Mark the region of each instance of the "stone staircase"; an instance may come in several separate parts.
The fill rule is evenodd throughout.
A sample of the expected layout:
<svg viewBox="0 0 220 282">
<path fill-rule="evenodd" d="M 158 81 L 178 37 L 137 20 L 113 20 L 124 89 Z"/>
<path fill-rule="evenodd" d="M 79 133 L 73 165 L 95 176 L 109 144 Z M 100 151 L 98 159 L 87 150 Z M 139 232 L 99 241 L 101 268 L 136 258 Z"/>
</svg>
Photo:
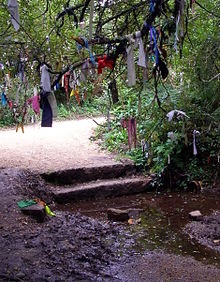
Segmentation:
<svg viewBox="0 0 220 282">
<path fill-rule="evenodd" d="M 116 164 L 99 166 L 83 167 L 72 169 L 49 173 L 45 173 L 41 175 L 47 182 L 51 183 L 51 188 L 55 201 L 59 203 L 64 203 L 78 201 L 120 196 L 124 195 L 141 193 L 147 191 L 151 181 L 151 177 L 146 177 L 138 173 L 136 168 L 133 163 L 118 163 Z"/>
</svg>

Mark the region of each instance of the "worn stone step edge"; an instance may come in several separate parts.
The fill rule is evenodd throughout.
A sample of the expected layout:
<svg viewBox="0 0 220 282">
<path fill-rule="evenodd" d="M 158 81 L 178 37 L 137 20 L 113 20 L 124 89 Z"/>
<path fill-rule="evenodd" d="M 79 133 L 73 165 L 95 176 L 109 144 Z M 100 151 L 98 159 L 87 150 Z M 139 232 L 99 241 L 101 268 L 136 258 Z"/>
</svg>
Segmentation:
<svg viewBox="0 0 220 282">
<path fill-rule="evenodd" d="M 98 166 L 86 167 L 81 167 L 73 169 L 58 171 L 57 172 L 45 173 L 41 174 L 41 177 L 47 181 L 48 182 L 53 183 L 57 185 L 67 185 L 92 181 L 98 179 L 108 179 L 115 178 L 132 175 L 133 174 L 137 172 L 135 165 L 132 163 L 127 163 L 125 164 L 121 163 L 123 164 L 118 164 Z"/>
<path fill-rule="evenodd" d="M 81 185 L 78 185 L 66 188 L 67 187 L 61 188 L 56 187 L 51 190 L 54 196 L 54 200 L 61 203 L 82 200 L 87 200 L 97 198 L 103 198 L 120 196 L 124 195 L 135 194 L 147 191 L 147 189 L 152 179 L 149 177 L 134 177 L 132 178 L 125 178 L 104 180 L 95 181 Z"/>
</svg>

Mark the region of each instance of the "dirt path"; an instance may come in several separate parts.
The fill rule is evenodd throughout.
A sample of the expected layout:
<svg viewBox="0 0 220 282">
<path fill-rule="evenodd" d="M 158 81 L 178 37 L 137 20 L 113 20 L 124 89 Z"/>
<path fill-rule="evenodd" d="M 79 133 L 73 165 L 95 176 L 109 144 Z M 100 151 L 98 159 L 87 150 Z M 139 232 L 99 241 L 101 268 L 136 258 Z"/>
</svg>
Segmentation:
<svg viewBox="0 0 220 282">
<path fill-rule="evenodd" d="M 111 164 L 115 162 L 112 157 L 106 153 L 100 151 L 98 145 L 90 141 L 93 130 L 98 125 L 91 119 L 77 119 L 79 120 L 63 121 L 61 122 L 55 121 L 52 128 L 42 128 L 39 123 L 33 125 L 25 126 L 25 134 L 20 130 L 16 133 L 15 129 L 0 130 L 0 167 L 9 168 L 7 167 L 27 168 L 33 171 L 39 172 L 43 172 L 59 170 L 73 168 L 83 166 L 100 165 Z M 100 117 L 95 119 L 99 124 L 105 121 L 105 119 Z"/>
</svg>

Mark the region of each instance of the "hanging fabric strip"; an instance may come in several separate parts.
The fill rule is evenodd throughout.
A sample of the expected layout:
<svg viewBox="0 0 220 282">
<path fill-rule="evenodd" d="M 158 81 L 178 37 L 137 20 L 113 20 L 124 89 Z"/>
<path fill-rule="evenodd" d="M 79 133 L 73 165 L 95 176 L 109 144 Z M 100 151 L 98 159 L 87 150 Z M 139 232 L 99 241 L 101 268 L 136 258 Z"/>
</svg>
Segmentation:
<svg viewBox="0 0 220 282">
<path fill-rule="evenodd" d="M 24 82 L 25 73 L 24 72 L 24 62 L 21 58 L 20 61 L 18 64 L 18 75 L 22 83 L 23 82 Z"/>
<path fill-rule="evenodd" d="M 74 96 L 74 94 L 75 92 L 73 88 L 70 93 L 70 97 Z"/>
<path fill-rule="evenodd" d="M 102 73 L 102 69 L 106 67 L 111 68 L 109 69 L 113 70 L 115 65 L 115 61 L 108 56 L 106 55 L 102 55 L 104 56 L 100 56 L 97 58 L 98 62 L 98 74 L 101 74 Z"/>
<path fill-rule="evenodd" d="M 182 0 L 180 2 L 180 37 L 183 38 L 184 36 L 184 21 L 185 23 L 184 14 L 185 2 L 186 1 Z"/>
<path fill-rule="evenodd" d="M 42 67 L 41 65 L 40 72 L 41 70 L 41 86 L 45 92 L 51 92 L 51 88 L 50 77 L 49 70 L 48 72 L 49 69 L 44 63 Z"/>
<path fill-rule="evenodd" d="M 20 21 L 18 8 L 18 4 L 17 0 L 8 0 L 8 9 L 11 16 L 11 21 L 16 31 L 18 31 L 18 30 L 20 26 Z"/>
<path fill-rule="evenodd" d="M 155 10 L 155 6 L 154 8 L 155 3 L 154 2 L 156 1 L 152 0 L 150 2 L 150 11 L 152 14 Z"/>
<path fill-rule="evenodd" d="M 32 105 L 32 108 L 35 113 L 39 115 L 40 115 L 40 109 L 39 100 L 40 100 L 38 96 L 39 95 L 34 95 L 34 96 L 28 99 L 27 102 L 27 103 Z"/>
<path fill-rule="evenodd" d="M 10 88 L 11 86 L 11 82 L 10 73 L 6 74 L 5 75 L 5 79 L 6 87 Z"/>
<path fill-rule="evenodd" d="M 86 82 L 87 77 L 89 73 L 90 66 L 89 62 L 89 59 L 86 59 L 82 65 L 80 76 L 80 78 L 82 82 Z"/>
<path fill-rule="evenodd" d="M 83 38 L 85 42 L 85 47 L 88 51 L 90 56 L 90 61 L 91 61 L 94 66 L 95 64 L 95 59 L 92 53 L 92 52 L 89 47 L 88 41 L 84 38 Z"/>
<path fill-rule="evenodd" d="M 47 98 L 51 108 L 52 112 L 52 117 L 54 118 L 58 116 L 58 110 L 56 98 L 53 92 L 51 92 L 51 93 Z"/>
<path fill-rule="evenodd" d="M 134 118 L 129 118 L 128 121 L 127 129 L 128 133 L 128 143 L 130 151 L 132 149 L 132 145 L 133 145 L 135 149 L 137 145 L 137 141 L 136 124 L 136 119 Z"/>
<path fill-rule="evenodd" d="M 171 162 L 170 153 L 169 155 L 168 153 L 167 160 L 168 166 Z"/>
<path fill-rule="evenodd" d="M 63 86 L 65 90 L 66 95 L 69 95 L 69 86 L 70 72 L 69 71 L 65 73 L 63 77 L 64 77 L 63 84 Z"/>
<path fill-rule="evenodd" d="M 6 95 L 3 91 L 1 97 L 2 106 L 6 106 L 7 104 L 7 100 Z"/>
<path fill-rule="evenodd" d="M 52 127 L 53 115 L 52 109 L 48 100 L 48 96 L 52 94 L 51 93 L 43 91 L 41 91 L 40 96 L 41 96 L 41 100 L 42 114 L 41 127 Z"/>
<path fill-rule="evenodd" d="M 136 44 L 138 44 L 139 50 L 138 56 L 138 60 L 137 64 L 142 67 L 146 68 L 147 67 L 146 56 L 143 43 L 141 35 L 141 33 L 142 32 L 138 31 L 135 34 L 136 41 L 135 39 Z"/>
<path fill-rule="evenodd" d="M 177 53 L 178 51 L 177 44 L 179 40 L 178 35 L 178 30 L 180 19 L 180 12 L 178 12 L 178 15 L 176 21 L 176 28 L 174 42 L 174 49 Z"/>
<path fill-rule="evenodd" d="M 178 110 L 173 110 L 169 112 L 168 112 L 166 116 L 168 117 L 168 121 L 171 121 L 173 119 L 175 112 L 177 114 L 177 118 L 180 116 L 184 116 L 188 118 L 190 117 L 188 116 L 187 116 L 185 112 Z"/>
<path fill-rule="evenodd" d="M 69 87 L 72 88 L 74 88 L 77 84 L 78 86 L 78 79 L 75 71 L 74 70 L 70 72 L 69 83 Z"/>
<path fill-rule="evenodd" d="M 152 42 L 153 40 L 154 45 L 153 50 L 155 55 L 156 61 L 156 65 L 160 64 L 159 63 L 159 53 L 157 45 L 157 38 L 156 31 L 154 27 L 151 27 L 150 30 L 150 38 Z"/>
<path fill-rule="evenodd" d="M 94 66 L 95 64 L 95 59 L 92 53 L 92 52 L 89 47 L 88 40 L 86 38 L 82 37 L 77 37 L 73 36 L 72 39 L 74 39 L 76 42 L 78 50 L 80 50 L 84 47 L 88 50 L 90 58 L 90 60 Z"/>
<path fill-rule="evenodd" d="M 15 103 L 18 104 L 19 102 L 19 95 L 21 91 L 21 84 L 19 84 L 17 89 L 16 94 Z"/>
<path fill-rule="evenodd" d="M 193 155 L 197 155 L 196 139 L 196 135 L 199 135 L 201 133 L 199 131 L 195 130 L 193 132 Z"/>
<path fill-rule="evenodd" d="M 129 45 L 126 49 L 127 55 L 127 74 L 128 82 L 128 86 L 134 86 L 136 83 L 136 77 L 135 68 L 134 55 L 133 44 Z"/>
<path fill-rule="evenodd" d="M 182 39 L 184 36 L 184 15 L 185 1 L 183 0 L 178 0 L 178 13 L 175 18 L 176 18 L 176 29 L 174 41 L 174 49 L 177 53 L 178 51 L 177 45 L 179 41 L 179 35 Z M 182 48 L 182 46 L 179 47 Z M 182 45 L 182 42 L 181 43 Z"/>
<path fill-rule="evenodd" d="M 145 158 L 148 159 L 149 157 L 149 151 L 148 153 L 149 149 L 149 145 L 147 141 L 144 140 L 146 139 L 142 139 L 141 141 L 142 151 L 142 155 L 145 160 Z"/>
<path fill-rule="evenodd" d="M 75 97 L 77 101 L 78 105 L 82 104 L 81 103 L 79 94 L 79 90 L 78 86 L 76 86 L 75 91 Z"/>
</svg>

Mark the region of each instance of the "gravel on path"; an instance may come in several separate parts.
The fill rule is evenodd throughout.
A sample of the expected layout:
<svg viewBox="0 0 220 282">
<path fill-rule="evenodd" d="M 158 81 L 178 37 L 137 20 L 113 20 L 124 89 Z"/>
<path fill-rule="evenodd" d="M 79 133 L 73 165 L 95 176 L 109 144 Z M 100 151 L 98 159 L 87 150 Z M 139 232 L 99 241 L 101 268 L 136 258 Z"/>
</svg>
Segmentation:
<svg viewBox="0 0 220 282">
<path fill-rule="evenodd" d="M 0 167 L 5 168 L 14 167 L 25 169 L 29 169 L 36 172 L 45 172 L 68 169 L 85 166 L 104 165 L 109 165 L 116 163 L 112 156 L 100 150 L 98 144 L 90 141 L 93 131 L 98 125 L 91 119 L 78 119 L 67 121 L 57 121 L 53 122 L 53 127 L 49 128 L 50 127 L 42 128 L 39 123 L 33 125 L 25 126 L 23 134 L 20 129 L 16 132 L 14 128 L 0 131 Z M 103 117 L 95 118 L 95 120 L 98 124 L 102 124 L 105 120 Z"/>
</svg>

